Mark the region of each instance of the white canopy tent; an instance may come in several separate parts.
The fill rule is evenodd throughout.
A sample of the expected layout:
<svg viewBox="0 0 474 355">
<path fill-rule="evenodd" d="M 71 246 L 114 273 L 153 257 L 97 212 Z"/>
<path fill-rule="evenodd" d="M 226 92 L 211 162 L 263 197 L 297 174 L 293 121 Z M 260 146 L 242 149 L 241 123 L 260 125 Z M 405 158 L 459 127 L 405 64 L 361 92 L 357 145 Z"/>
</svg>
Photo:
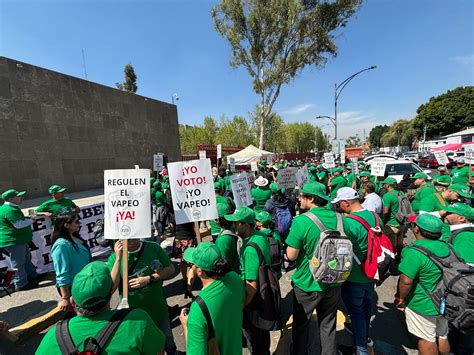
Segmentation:
<svg viewBox="0 0 474 355">
<path fill-rule="evenodd" d="M 269 155 L 273 156 L 274 153 L 268 151 L 262 150 L 252 145 L 250 145 L 238 152 L 231 155 L 227 156 L 227 160 L 229 163 L 229 158 L 235 158 L 235 165 L 244 165 L 249 164 L 253 162 L 257 162 L 261 160 L 265 157 Z"/>
</svg>

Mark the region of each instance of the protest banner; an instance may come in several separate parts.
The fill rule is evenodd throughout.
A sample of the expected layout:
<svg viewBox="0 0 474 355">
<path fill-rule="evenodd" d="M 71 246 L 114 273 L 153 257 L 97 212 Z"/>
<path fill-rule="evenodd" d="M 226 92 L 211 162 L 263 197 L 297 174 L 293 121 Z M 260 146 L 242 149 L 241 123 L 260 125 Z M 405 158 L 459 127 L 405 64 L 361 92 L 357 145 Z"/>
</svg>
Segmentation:
<svg viewBox="0 0 474 355">
<path fill-rule="evenodd" d="M 235 158 L 230 157 L 228 160 L 229 169 L 231 172 L 235 172 Z"/>
<path fill-rule="evenodd" d="M 200 150 L 199 153 L 199 159 L 206 159 L 206 151 L 204 150 Z"/>
<path fill-rule="evenodd" d="M 346 162 L 346 153 L 344 149 L 342 152 L 341 150 L 340 156 L 340 160 L 341 164 L 345 164 Z"/>
<path fill-rule="evenodd" d="M 163 168 L 163 154 L 161 153 L 157 153 L 159 154 L 154 154 L 153 159 L 153 171 L 157 172 L 161 172 Z"/>
<path fill-rule="evenodd" d="M 327 168 L 333 168 L 337 165 L 335 165 L 334 155 L 331 153 L 324 153 L 324 160 Z"/>
<path fill-rule="evenodd" d="M 258 171 L 258 167 L 256 162 L 251 162 L 251 171 Z"/>
<path fill-rule="evenodd" d="M 298 186 L 301 188 L 308 182 L 308 168 L 307 164 L 297 171 L 295 175 Z"/>
<path fill-rule="evenodd" d="M 374 159 L 371 163 L 371 175 L 373 176 L 380 177 L 378 176 L 382 177 L 385 175 L 385 171 L 387 163 L 388 162 L 384 160 Z"/>
<path fill-rule="evenodd" d="M 357 174 L 359 173 L 358 158 L 351 158 L 352 168 L 352 172 L 353 174 Z"/>
<path fill-rule="evenodd" d="M 105 239 L 134 239 L 149 238 L 151 233 L 150 226 L 151 217 L 150 202 L 150 169 L 124 169 L 122 170 L 104 170 L 104 196 L 105 202 L 104 235 Z"/>
<path fill-rule="evenodd" d="M 471 161 L 470 163 L 472 163 L 472 161 L 474 158 L 474 144 L 468 144 L 470 145 L 465 145 L 464 148 L 465 154 L 465 158 Z"/>
<path fill-rule="evenodd" d="M 273 164 L 273 155 L 269 154 L 268 156 L 267 154 L 267 159 L 266 159 L 268 164 Z"/>
<path fill-rule="evenodd" d="M 169 163 L 168 167 L 170 187 L 175 215 L 176 224 L 180 224 L 217 219 L 216 200 L 210 159 L 201 159 L 197 160 Z"/>
<path fill-rule="evenodd" d="M 217 159 L 223 158 L 222 157 L 222 146 L 223 145 L 219 144 L 217 146 Z"/>
<path fill-rule="evenodd" d="M 250 187 L 248 181 L 248 175 L 245 171 L 241 173 L 236 175 L 231 175 L 230 178 L 234 201 L 237 207 L 244 206 L 248 206 L 253 203 L 252 198 L 250 192 Z"/>
<path fill-rule="evenodd" d="M 280 187 L 284 187 L 286 189 L 293 189 L 295 188 L 297 184 L 296 175 L 298 169 L 294 167 L 289 167 L 291 168 L 280 169 L 278 172 L 278 177 L 277 181 Z"/>
<path fill-rule="evenodd" d="M 446 154 L 446 152 L 442 151 L 433 151 L 435 157 L 439 165 L 443 165 L 445 166 L 449 164 L 449 160 Z"/>
</svg>

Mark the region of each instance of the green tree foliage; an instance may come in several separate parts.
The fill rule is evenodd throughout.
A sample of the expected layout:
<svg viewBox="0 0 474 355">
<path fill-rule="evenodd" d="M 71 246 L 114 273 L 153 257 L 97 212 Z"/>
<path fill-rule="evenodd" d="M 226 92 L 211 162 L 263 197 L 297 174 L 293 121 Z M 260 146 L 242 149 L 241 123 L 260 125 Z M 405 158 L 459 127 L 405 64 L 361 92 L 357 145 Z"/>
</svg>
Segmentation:
<svg viewBox="0 0 474 355">
<path fill-rule="evenodd" d="M 386 147 L 393 146 L 412 146 L 414 142 L 418 139 L 420 133 L 414 125 L 414 120 L 408 120 L 400 119 L 395 121 L 383 135 L 381 138 L 381 144 Z"/>
<path fill-rule="evenodd" d="M 230 65 L 234 67 L 244 66 L 253 80 L 253 89 L 260 97 L 261 118 L 259 122 L 259 147 L 264 149 L 265 139 L 265 129 L 273 107 L 280 93 L 281 86 L 288 83 L 309 64 L 323 69 L 329 56 L 337 56 L 336 36 L 340 34 L 339 29 L 345 26 L 348 20 L 358 9 L 362 0 L 336 0 L 332 1 L 298 0 L 221 0 L 212 10 L 211 14 L 213 18 L 216 31 L 228 41 L 232 50 Z"/>
<path fill-rule="evenodd" d="M 218 133 L 216 137 L 216 141 L 220 144 L 227 146 L 245 147 L 249 145 L 255 143 L 255 137 L 252 132 L 251 126 L 247 120 L 243 117 L 239 116 L 235 116 L 230 120 L 226 119 L 225 117 L 221 117 Z"/>
<path fill-rule="evenodd" d="M 361 139 L 359 135 L 357 133 L 356 135 L 348 137 L 346 141 L 346 147 L 350 148 L 353 147 L 360 147 L 361 145 Z"/>
<path fill-rule="evenodd" d="M 420 106 L 417 110 L 417 115 L 415 118 L 415 127 L 421 131 L 426 124 L 427 138 L 446 135 L 462 130 L 474 125 L 474 86 L 468 86 L 466 87 L 460 87 L 438 96 L 430 98 L 428 102 Z"/>
<path fill-rule="evenodd" d="M 285 145 L 284 138 L 283 140 L 285 125 L 283 119 L 277 114 L 272 112 L 268 118 L 266 124 L 264 128 L 264 133 L 265 149 L 274 152 L 282 152 Z M 262 115 L 261 114 L 261 108 L 258 106 L 256 106 L 255 111 L 251 114 L 252 120 L 252 130 L 255 138 L 259 133 L 260 124 Z M 256 142 L 253 144 L 257 144 Z"/>
<path fill-rule="evenodd" d="M 138 80 L 133 67 L 130 63 L 125 66 L 124 70 L 125 80 L 123 83 L 116 83 L 116 87 L 121 90 L 130 92 L 135 93 L 136 93 L 137 89 L 136 81 Z"/>
<path fill-rule="evenodd" d="M 319 150 L 323 150 L 327 143 L 320 128 L 312 126 L 310 123 L 305 122 L 303 123 L 300 122 L 296 123 L 290 123 L 284 126 L 284 151 L 289 152 L 308 152 L 314 150 L 315 146 Z"/>
<path fill-rule="evenodd" d="M 381 147 L 381 139 L 383 135 L 383 134 L 387 132 L 389 128 L 389 126 L 385 125 L 380 125 L 373 127 L 369 134 L 369 138 L 368 138 L 370 145 L 370 147 L 375 148 Z"/>
</svg>

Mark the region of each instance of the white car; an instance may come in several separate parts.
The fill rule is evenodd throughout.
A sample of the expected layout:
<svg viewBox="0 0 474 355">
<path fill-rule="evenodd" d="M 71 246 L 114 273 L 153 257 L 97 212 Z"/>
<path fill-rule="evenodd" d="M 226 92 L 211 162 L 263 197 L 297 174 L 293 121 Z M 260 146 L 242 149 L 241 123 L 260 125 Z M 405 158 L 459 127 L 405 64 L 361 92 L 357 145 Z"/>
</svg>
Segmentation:
<svg viewBox="0 0 474 355">
<path fill-rule="evenodd" d="M 403 179 L 403 175 L 408 174 L 413 175 L 419 172 L 423 172 L 427 174 L 431 174 L 431 170 L 423 170 L 416 164 L 410 161 L 404 160 L 387 160 L 385 171 L 385 177 L 391 177 L 396 179 L 398 183 Z M 370 165 L 370 161 L 365 164 Z"/>
</svg>

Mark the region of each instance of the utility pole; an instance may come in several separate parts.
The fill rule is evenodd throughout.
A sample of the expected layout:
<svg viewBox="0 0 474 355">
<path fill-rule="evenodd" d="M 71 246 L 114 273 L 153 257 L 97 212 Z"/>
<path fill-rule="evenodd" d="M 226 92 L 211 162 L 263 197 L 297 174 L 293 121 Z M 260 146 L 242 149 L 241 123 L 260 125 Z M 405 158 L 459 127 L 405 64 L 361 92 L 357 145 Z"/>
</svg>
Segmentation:
<svg viewBox="0 0 474 355">
<path fill-rule="evenodd" d="M 427 128 L 425 123 L 424 125 L 423 130 L 423 142 L 422 149 L 424 152 L 425 148 L 426 136 L 426 132 Z"/>
<path fill-rule="evenodd" d="M 88 78 L 88 75 L 86 67 L 85 53 L 84 49 L 82 49 L 82 53 L 83 65 L 85 80 L 89 79 Z"/>
</svg>

